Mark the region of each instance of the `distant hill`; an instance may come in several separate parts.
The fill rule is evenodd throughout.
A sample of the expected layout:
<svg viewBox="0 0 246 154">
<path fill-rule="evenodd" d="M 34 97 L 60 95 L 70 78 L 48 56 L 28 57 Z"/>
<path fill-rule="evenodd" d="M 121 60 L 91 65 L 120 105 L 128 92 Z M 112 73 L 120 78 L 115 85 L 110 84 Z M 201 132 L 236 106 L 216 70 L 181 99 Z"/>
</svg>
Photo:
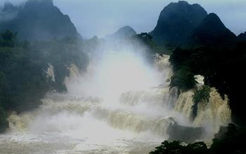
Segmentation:
<svg viewBox="0 0 246 154">
<path fill-rule="evenodd" d="M 192 32 L 201 22 L 207 15 L 207 13 L 200 5 L 196 4 L 192 5 L 184 1 L 180 1 L 176 3 L 171 3 L 162 10 L 159 17 L 158 22 L 154 30 L 150 33 L 153 37 L 153 40 L 157 42 L 158 44 L 163 45 L 167 45 L 176 46 L 183 43 L 190 35 Z"/>
<path fill-rule="evenodd" d="M 192 35 L 192 39 L 193 43 L 198 44 L 204 45 L 215 44 L 226 44 L 230 42 L 235 40 L 236 38 L 235 34 L 233 33 L 227 28 L 225 26 L 217 15 L 213 13 L 208 14 L 206 17 L 194 31 Z"/>
<path fill-rule="evenodd" d="M 13 16 L 7 20 L 0 20 L 0 32 L 5 31 L 6 29 L 10 30 L 14 32 L 18 32 L 18 37 L 23 40 L 41 40 L 54 39 L 71 38 L 80 37 L 74 25 L 68 16 L 63 14 L 58 8 L 54 5 L 52 0 L 28 0 L 23 6 L 17 7 L 14 6 L 10 3 L 6 3 L 1 12 L 7 19 L 8 15 Z"/>
<path fill-rule="evenodd" d="M 9 12 L 13 12 L 18 10 L 18 7 L 13 5 L 13 4 L 9 2 L 5 2 L 4 4 L 4 8 L 3 6 L 2 11 L 8 13 Z"/>
<path fill-rule="evenodd" d="M 0 7 L 0 23 L 6 21 L 13 19 L 15 16 L 16 18 L 16 16 L 18 12 L 18 7 L 17 7 L 12 4 L 13 3 L 7 2 L 4 4 L 4 8 L 3 6 L 2 11 Z"/>
<path fill-rule="evenodd" d="M 125 26 L 121 28 L 114 33 L 108 36 L 108 38 L 114 39 L 115 38 L 120 39 L 124 39 L 129 38 L 136 35 L 137 34 L 136 31 L 131 27 L 129 26 Z"/>
</svg>

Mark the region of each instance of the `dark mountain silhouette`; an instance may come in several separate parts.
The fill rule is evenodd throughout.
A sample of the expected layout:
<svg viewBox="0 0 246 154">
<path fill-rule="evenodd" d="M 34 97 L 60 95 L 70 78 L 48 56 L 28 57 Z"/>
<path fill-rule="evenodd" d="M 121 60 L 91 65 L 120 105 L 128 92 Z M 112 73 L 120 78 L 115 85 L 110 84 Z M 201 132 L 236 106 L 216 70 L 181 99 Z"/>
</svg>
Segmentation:
<svg viewBox="0 0 246 154">
<path fill-rule="evenodd" d="M 14 6 L 12 3 L 8 2 L 7 1 L 4 5 L 3 9 L 1 10 L 4 12 L 13 12 L 18 10 L 18 7 Z"/>
<path fill-rule="evenodd" d="M 110 34 L 109 38 L 113 38 L 124 39 L 129 38 L 136 35 L 137 34 L 136 32 L 132 27 L 128 26 L 125 26 L 121 28 L 111 35 Z"/>
<path fill-rule="evenodd" d="M 12 3 L 8 2 L 7 1 L 4 5 L 4 6 L 1 11 L 1 8 L 0 11 L 0 23 L 6 21 L 13 19 L 15 16 L 16 18 L 16 16 L 18 12 L 18 7 L 14 6 Z"/>
<path fill-rule="evenodd" d="M 160 14 L 158 22 L 154 30 L 150 33 L 153 37 L 153 38 L 158 44 L 165 45 L 172 45 L 176 46 L 183 43 L 190 35 L 192 32 L 201 22 L 207 15 L 207 13 L 200 5 L 196 4 L 192 5 L 184 1 L 180 1 L 176 3 L 171 3 L 163 9 L 161 13 Z"/>
<path fill-rule="evenodd" d="M 238 40 L 241 41 L 246 41 L 246 32 L 245 32 L 243 33 L 242 33 L 238 35 Z"/>
<path fill-rule="evenodd" d="M 5 31 L 6 29 L 10 30 L 14 32 L 18 32 L 18 38 L 25 40 L 42 40 L 53 39 L 71 38 L 80 37 L 75 27 L 68 16 L 63 14 L 58 8 L 54 5 L 52 0 L 28 0 L 23 6 L 18 8 L 18 11 L 15 17 L 9 20 L 0 22 L 0 31 Z M 8 4 L 3 8 L 2 12 L 6 14 L 7 13 L 11 14 L 15 8 L 12 4 Z"/>
<path fill-rule="evenodd" d="M 210 14 L 206 16 L 206 17 L 194 31 L 192 35 L 192 42 L 196 44 L 202 45 L 217 44 L 227 44 L 235 40 L 236 38 L 235 34 L 233 33 L 228 29 L 227 29 L 218 16 L 214 13 L 210 13 Z"/>
</svg>

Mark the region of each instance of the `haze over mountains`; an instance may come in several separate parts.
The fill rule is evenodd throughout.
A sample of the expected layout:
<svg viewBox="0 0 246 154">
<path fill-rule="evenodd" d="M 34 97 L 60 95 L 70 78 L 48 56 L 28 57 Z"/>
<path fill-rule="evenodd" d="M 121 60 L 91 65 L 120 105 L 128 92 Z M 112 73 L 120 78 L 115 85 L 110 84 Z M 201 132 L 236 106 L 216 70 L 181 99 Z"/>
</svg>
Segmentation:
<svg viewBox="0 0 246 154">
<path fill-rule="evenodd" d="M 114 33 L 109 36 L 111 38 L 119 38 L 124 39 L 135 36 L 137 34 L 136 32 L 132 27 L 128 26 L 125 26 L 121 28 Z"/>
<path fill-rule="evenodd" d="M 94 153 L 95 149 L 99 153 L 121 153 L 133 150 L 133 153 L 146 153 L 150 150 L 148 146 L 160 144 L 160 140 L 168 139 L 162 144 L 167 144 L 171 140 L 176 140 L 188 143 L 198 140 L 211 140 L 220 127 L 234 122 L 241 126 L 246 126 L 244 92 L 240 87 L 246 87 L 246 76 L 243 72 L 246 67 L 246 32 L 237 36 L 229 30 L 215 13 L 209 13 L 200 5 L 181 1 L 167 5 L 160 14 L 156 27 L 149 33 L 145 32 L 138 34 L 131 26 L 126 26 L 105 38 L 82 39 L 76 28 L 68 16 L 63 14 L 54 4 L 52 0 L 26 0 L 28 1 L 19 7 L 7 2 L 0 12 L 0 133 L 1 138 L 0 143 L 0 152 L 5 151 L 12 153 L 36 151 L 52 153 L 63 150 L 65 153 L 82 152 Z M 246 128 L 242 134 L 238 134 L 235 128 L 228 141 L 223 139 L 219 146 L 219 140 L 214 141 L 216 147 L 209 152 L 205 143 L 201 142 L 188 146 L 188 150 L 193 150 L 208 154 L 214 150 L 221 154 L 229 148 L 231 154 L 246 147 L 240 142 L 246 138 Z M 167 150 L 172 150 L 173 146 L 167 148 L 157 148 L 157 153 Z M 175 148 L 185 149 L 178 142 L 174 142 Z M 127 133 L 118 136 L 118 131 Z M 196 153 L 187 151 L 179 154 Z M 105 143 L 106 136 L 110 141 Z M 88 145 L 94 148 L 85 149 Z M 227 135 L 227 130 L 222 133 Z"/>
<path fill-rule="evenodd" d="M 179 46 L 188 42 L 186 41 L 200 43 L 209 40 L 212 42 L 219 37 L 224 39 L 220 41 L 231 40 L 235 35 L 228 29 L 224 25 L 216 14 L 208 14 L 205 9 L 198 4 L 190 4 L 184 1 L 180 1 L 176 3 L 171 3 L 164 8 L 161 12 L 156 27 L 150 33 L 155 41 L 160 45 L 173 46 Z M 52 0 L 29 0 L 22 6 L 15 6 L 10 3 L 5 4 L 0 14 L 2 20 L 0 20 L 0 32 L 8 29 L 14 32 L 18 32 L 18 37 L 24 40 L 34 40 L 57 39 L 73 37 L 80 37 L 80 35 L 68 16 L 63 14 L 53 3 Z M 129 25 L 120 29 L 112 35 L 135 35 L 136 33 Z"/>
<path fill-rule="evenodd" d="M 84 1 L 76 0 L 67 1 L 65 0 L 54 0 L 55 4 L 65 13 L 69 15 L 74 23 L 75 23 L 78 30 L 86 38 L 90 38 L 97 34 L 100 37 L 110 34 L 117 30 L 119 28 L 125 25 L 128 25 L 134 28 L 138 33 L 143 32 L 147 32 L 151 31 L 155 27 L 159 14 L 165 5 L 166 6 L 171 2 L 178 2 L 178 0 L 156 0 L 152 1 L 146 0 L 118 0 L 116 1 L 110 0 L 110 4 L 108 0 L 82 0 Z M 244 31 L 246 22 L 244 19 L 245 14 L 246 4 L 244 0 L 220 0 L 216 1 L 212 0 L 187 0 L 190 4 L 197 3 L 201 5 L 208 12 L 212 12 L 216 13 L 227 27 L 237 35 L 241 32 Z M 81 14 L 78 18 L 77 14 Z"/>
<path fill-rule="evenodd" d="M 238 37 L 229 30 L 215 13 L 208 13 L 203 7 L 198 4 L 190 4 L 184 1 L 180 1 L 176 3 L 171 3 L 163 9 L 163 10 L 160 14 L 157 24 L 153 31 L 149 33 L 152 37 L 145 33 L 137 35 L 136 31 L 132 27 L 128 26 L 123 27 L 110 36 L 112 38 L 117 38 L 126 39 L 134 37 L 142 37 L 146 44 L 148 43 L 152 45 L 156 43 L 161 46 L 171 46 L 173 51 L 177 47 L 188 45 L 192 46 L 204 46 L 223 45 L 232 43 L 236 40 L 246 40 L 246 34 L 242 33 Z M 63 40 L 69 38 L 80 38 L 80 34 L 77 32 L 76 28 L 67 15 L 65 15 L 54 5 L 52 0 L 28 0 L 23 6 L 15 6 L 10 3 L 6 3 L 1 12 L 0 31 L 3 32 L 9 30 L 17 34 L 17 39 L 31 41 Z M 41 62 L 39 67 L 47 69 L 50 63 L 54 66 L 55 71 L 57 85 L 53 86 L 59 89 L 65 90 L 64 80 L 68 72 L 67 67 L 77 62 L 77 65 L 82 67 L 85 71 L 87 64 L 86 55 L 81 52 L 78 56 L 77 50 L 79 52 L 82 47 L 85 43 L 83 41 L 78 44 L 75 42 L 60 41 L 55 43 L 54 42 L 45 44 L 43 42 L 30 47 L 30 53 L 34 54 L 33 58 L 38 56 L 35 54 L 40 54 L 37 59 Z M 92 47 L 96 46 L 98 40 L 90 42 Z M 31 49 L 38 50 L 32 53 Z M 218 83 L 217 78 L 214 82 Z M 213 56 L 209 55 L 209 59 Z M 63 49 L 63 54 L 60 54 Z M 65 60 L 67 63 L 63 64 Z M 222 90 L 225 87 L 221 87 Z M 61 77 L 59 78 L 59 73 Z"/>
<path fill-rule="evenodd" d="M 177 3 L 172 3 L 165 7 L 161 13 L 156 26 L 154 30 L 150 33 L 155 41 L 160 45 L 173 46 L 180 46 L 191 42 L 198 44 L 207 44 L 223 42 L 225 43 L 232 40 L 236 38 L 235 34 L 232 33 L 222 22 L 218 16 L 214 13 L 207 14 L 207 12 L 200 5 L 196 4 L 192 5 L 184 1 L 180 1 Z"/>
<path fill-rule="evenodd" d="M 162 10 L 159 17 L 156 27 L 149 34 L 153 37 L 153 41 L 157 43 L 157 44 L 161 46 L 172 47 L 197 45 L 226 44 L 234 41 L 237 39 L 236 35 L 227 28 L 218 16 L 217 14 L 213 13 L 207 13 L 205 9 L 198 4 L 190 4 L 185 1 L 180 1 L 176 3 L 171 3 Z M 110 36 L 128 36 L 132 35 L 137 32 L 131 27 L 127 26 L 122 28 Z M 238 39 L 245 39 L 245 33 L 243 33 L 238 36 Z"/>
<path fill-rule="evenodd" d="M 15 6 L 10 3 L 6 3 L 3 8 L 2 13 L 6 15 L 6 19 L 0 22 L 0 31 L 4 31 L 4 30 L 8 29 L 14 32 L 17 32 L 20 39 L 27 40 L 39 40 L 56 39 L 60 39 L 68 37 L 80 37 L 74 25 L 68 16 L 63 14 L 58 8 L 54 5 L 52 0 L 29 0 L 22 6 Z M 12 16 L 7 20 L 7 15 Z"/>
</svg>

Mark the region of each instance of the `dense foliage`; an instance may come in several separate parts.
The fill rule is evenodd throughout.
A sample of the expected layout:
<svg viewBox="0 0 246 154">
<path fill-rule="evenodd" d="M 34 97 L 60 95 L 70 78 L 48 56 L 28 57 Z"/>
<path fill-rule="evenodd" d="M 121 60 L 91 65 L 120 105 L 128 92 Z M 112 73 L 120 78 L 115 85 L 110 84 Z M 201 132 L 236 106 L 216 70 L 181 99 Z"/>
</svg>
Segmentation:
<svg viewBox="0 0 246 154">
<path fill-rule="evenodd" d="M 146 46 L 150 48 L 153 53 L 166 54 L 168 54 L 168 56 L 171 52 L 173 48 L 166 46 L 158 44 L 154 41 L 152 36 L 150 34 L 146 33 L 140 33 L 142 34 L 138 34 L 133 37 L 133 40 L 136 40 L 141 42 Z"/>
<path fill-rule="evenodd" d="M 245 127 L 246 123 L 245 108 L 244 87 L 246 87 L 246 74 L 243 72 L 246 67 L 246 40 L 245 34 L 242 34 L 237 37 L 225 26 L 216 14 L 212 13 L 207 15 L 201 20 L 199 24 L 194 27 L 187 27 L 190 28 L 194 28 L 187 36 L 182 43 L 177 44 L 172 47 L 176 48 L 172 51 L 170 59 L 173 69 L 173 75 L 171 79 L 170 87 L 176 87 L 181 91 L 186 91 L 192 89 L 196 90 L 193 97 L 194 105 L 192 106 L 193 112 L 192 118 L 196 117 L 199 103 L 205 103 L 209 101 L 210 87 L 215 87 L 224 99 L 225 95 L 227 95 L 229 99 L 230 107 L 232 111 L 233 121 L 240 125 L 238 128 L 232 125 L 227 128 L 222 128 L 220 132 L 213 141 L 211 148 L 207 148 L 203 143 L 197 143 L 186 145 L 184 145 L 177 141 L 171 142 L 165 141 L 151 154 L 171 154 L 202 153 L 215 154 L 228 153 L 232 154 L 236 153 L 240 154 L 246 152 L 245 148 L 246 146 L 244 141 L 246 132 Z M 181 21 L 185 20 L 186 18 L 190 19 L 189 15 L 182 14 L 174 15 L 180 10 L 174 7 L 168 11 L 175 12 L 171 15 L 179 16 L 176 18 L 174 17 L 170 18 L 167 8 L 163 10 L 160 16 L 157 27 L 159 26 L 157 35 L 153 35 L 154 39 L 163 38 L 165 39 L 168 35 L 170 31 L 167 27 L 178 20 Z M 185 22 L 180 22 L 173 25 L 171 30 L 177 29 L 171 33 L 171 36 L 179 36 L 180 32 L 186 24 Z M 206 86 L 200 87 L 196 87 L 196 82 L 194 76 L 199 74 L 205 77 L 204 81 Z M 188 12 L 192 12 L 191 8 L 186 7 Z M 174 41 L 178 41 L 177 37 Z M 179 7 L 178 3 L 175 4 Z"/>
<path fill-rule="evenodd" d="M 206 85 L 204 85 L 204 86 L 196 88 L 194 93 L 193 98 L 194 105 L 192 107 L 193 112 L 192 115 L 193 113 L 192 117 L 195 118 L 197 116 L 198 104 L 200 103 L 204 103 L 209 102 L 210 95 L 210 91 L 211 91 L 210 87 Z"/>
<path fill-rule="evenodd" d="M 160 145 L 162 146 L 156 147 L 156 150 L 152 152 L 149 153 L 152 154 L 208 154 L 208 150 L 206 144 L 202 143 L 204 142 L 199 142 L 187 145 L 182 145 L 180 142 L 176 141 L 171 142 L 165 141 Z"/>
<path fill-rule="evenodd" d="M 171 87 L 177 87 L 182 91 L 186 91 L 193 88 L 196 84 L 195 78 L 194 77 L 194 73 L 187 67 L 181 67 L 180 69 L 176 70 L 174 74 L 171 78 L 170 88 Z"/>
<path fill-rule="evenodd" d="M 198 142 L 186 145 L 181 143 L 177 141 L 173 141 L 169 142 L 170 141 L 165 141 L 153 151 L 149 153 L 152 154 L 245 154 L 246 150 L 246 143 L 244 142 L 246 135 L 246 129 L 244 128 L 239 128 L 234 125 L 230 124 L 228 127 L 224 127 L 220 129 L 219 133 L 216 135 L 210 148 L 207 147 L 205 143 L 201 142 Z"/>
<path fill-rule="evenodd" d="M 195 88 L 194 97 L 193 95 L 193 100 L 195 103 L 204 102 L 208 102 L 210 97 L 210 87 L 205 85 L 200 88 L 196 89 Z"/>
<path fill-rule="evenodd" d="M 244 114 L 245 105 L 244 100 L 244 91 L 241 89 L 246 86 L 245 75 L 243 72 L 246 66 L 246 42 L 242 42 L 238 41 L 238 42 L 226 45 L 201 46 L 203 47 L 185 49 L 177 48 L 170 57 L 170 61 L 173 66 L 174 70 L 174 76 L 178 76 L 178 72 L 184 68 L 188 68 L 186 74 L 191 72 L 193 74 L 202 74 L 205 78 L 205 84 L 211 87 L 216 87 L 220 93 L 223 98 L 226 93 L 229 98 L 234 120 L 241 124 L 245 124 L 246 120 Z M 176 84 L 177 87 L 183 88 L 183 85 Z M 181 75 L 180 79 L 186 78 Z M 192 88 L 191 86 L 187 88 Z"/>
<path fill-rule="evenodd" d="M 4 130 L 9 126 L 6 120 L 8 111 L 12 111 L 21 112 L 35 108 L 41 103 L 40 99 L 43 98 L 46 93 L 51 90 L 55 90 L 60 92 L 67 91 L 64 82 L 65 77 L 69 75 L 68 67 L 72 64 L 77 65 L 81 70 L 85 70 L 87 63 L 87 57 L 80 49 L 76 41 L 71 39 L 50 41 L 46 42 L 34 42 L 30 43 L 26 42 L 19 42 L 16 39 L 16 35 L 9 31 L 7 31 L 1 34 L 0 43 L 0 131 Z M 54 68 L 55 81 L 53 81 L 47 77 L 47 70 L 50 63 Z"/>
</svg>

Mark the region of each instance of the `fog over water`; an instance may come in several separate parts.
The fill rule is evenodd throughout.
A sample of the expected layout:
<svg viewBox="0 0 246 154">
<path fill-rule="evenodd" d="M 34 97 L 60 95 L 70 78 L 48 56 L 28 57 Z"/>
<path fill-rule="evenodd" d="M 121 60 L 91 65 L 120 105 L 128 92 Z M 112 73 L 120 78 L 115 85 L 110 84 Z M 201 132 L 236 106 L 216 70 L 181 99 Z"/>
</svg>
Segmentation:
<svg viewBox="0 0 246 154">
<path fill-rule="evenodd" d="M 19 114 L 12 112 L 8 119 L 10 127 L 6 133 L 0 135 L 0 153 L 10 153 L 41 154 L 76 154 L 80 153 L 91 154 L 107 154 L 111 153 L 132 154 L 147 154 L 163 141 L 169 138 L 168 130 L 171 125 L 173 129 L 178 125 L 186 128 L 195 127 L 202 130 L 199 137 L 194 139 L 201 140 L 210 141 L 215 133 L 221 125 L 227 125 L 230 121 L 231 113 L 228 104 L 228 100 L 223 100 L 215 89 L 207 105 L 197 111 L 198 119 L 193 123 L 190 119 L 194 102 L 192 101 L 193 91 L 182 93 L 180 98 L 177 98 L 177 92 L 169 87 L 172 70 L 169 61 L 169 56 L 165 55 L 152 58 L 147 47 L 137 41 L 119 40 L 107 40 L 97 46 L 89 55 L 90 62 L 86 72 L 82 74 L 75 65 L 69 66 L 70 74 L 65 81 L 68 92 L 62 94 L 54 92 L 50 92 L 42 101 L 42 105 L 38 108 L 34 110 Z M 55 3 L 64 13 L 69 15 L 81 34 L 86 38 L 95 35 L 101 36 L 112 33 L 122 26 L 127 25 L 131 26 L 139 32 L 153 30 L 160 12 L 170 1 L 156 0 L 152 1 L 146 0 L 137 0 L 133 1 L 127 0 L 80 0 L 55 0 Z M 223 3 L 219 1 L 215 3 L 211 1 L 205 1 L 200 1 L 209 12 L 217 10 L 223 21 L 227 21 L 227 16 L 220 11 L 219 7 L 226 7 L 241 4 L 243 1 L 233 2 L 228 0 Z M 231 25 L 227 25 L 235 32 L 241 30 L 240 24 L 230 21 Z M 55 80 L 54 71 L 54 67 L 50 64 L 46 74 Z M 233 20 L 240 20 L 243 13 L 239 11 L 234 17 L 228 16 Z M 192 137 L 194 134 L 185 134 Z M 238 8 L 244 8 L 243 4 Z M 178 133 L 183 135 L 187 132 Z M 15 1 L 17 4 L 21 1 Z"/>
<path fill-rule="evenodd" d="M 6 133 L 0 135 L 0 153 L 17 153 L 21 152 L 27 154 L 55 154 L 59 153 L 66 154 L 75 154 L 79 153 L 92 154 L 107 154 L 111 153 L 132 154 L 146 154 L 150 152 L 164 140 L 169 138 L 168 131 L 177 126 L 176 124 L 188 127 L 202 127 L 203 131 L 199 132 L 198 137 L 196 138 L 196 134 L 192 134 L 192 138 L 197 139 L 202 139 L 209 142 L 219 127 L 230 122 L 230 110 L 227 103 L 222 101 L 218 93 L 212 94 L 216 97 L 211 97 L 216 104 L 212 104 L 203 109 L 198 111 L 198 118 L 194 124 L 190 120 L 192 101 L 192 92 L 184 93 L 180 99 L 176 102 L 176 94 L 169 91 L 169 84 L 172 71 L 168 60 L 170 56 L 157 56 L 154 61 L 149 60 L 148 48 L 138 42 L 132 41 L 111 41 L 113 40 L 102 43 L 90 53 L 90 63 L 86 73 L 79 73 L 78 68 L 74 65 L 70 65 L 70 76 L 66 78 L 65 83 L 68 89 L 67 93 L 61 94 L 54 92 L 50 93 L 42 100 L 43 104 L 35 110 L 19 114 L 11 113 L 8 119 L 10 127 Z M 46 74 L 55 79 L 54 73 L 54 69 L 51 65 Z M 178 134 L 191 136 L 186 132 L 177 132 Z M 216 112 L 215 116 L 211 111 Z"/>
<path fill-rule="evenodd" d="M 21 150 L 24 153 L 30 154 L 34 152 L 38 154 L 47 153 L 64 153 L 68 154 L 75 153 L 138 153 L 147 153 L 168 137 L 166 131 L 169 124 L 172 123 L 171 117 L 175 118 L 178 122 L 189 125 L 188 120 L 182 117 L 179 113 L 168 109 L 168 103 L 169 97 L 167 80 L 170 72 L 169 65 L 166 59 L 162 66 L 167 69 L 160 71 L 156 65 L 153 65 L 147 60 L 145 55 L 147 48 L 138 44 L 121 43 L 111 44 L 106 43 L 99 47 L 92 53 L 88 70 L 86 74 L 80 74 L 77 68 L 73 65 L 70 69 L 70 76 L 66 80 L 66 84 L 69 91 L 65 94 L 50 93 L 43 100 L 43 104 L 38 109 L 18 115 L 14 113 L 9 116 L 10 128 L 7 133 L 0 135 L 0 152 L 16 153 Z M 52 76 L 52 68 L 47 73 Z"/>
</svg>

